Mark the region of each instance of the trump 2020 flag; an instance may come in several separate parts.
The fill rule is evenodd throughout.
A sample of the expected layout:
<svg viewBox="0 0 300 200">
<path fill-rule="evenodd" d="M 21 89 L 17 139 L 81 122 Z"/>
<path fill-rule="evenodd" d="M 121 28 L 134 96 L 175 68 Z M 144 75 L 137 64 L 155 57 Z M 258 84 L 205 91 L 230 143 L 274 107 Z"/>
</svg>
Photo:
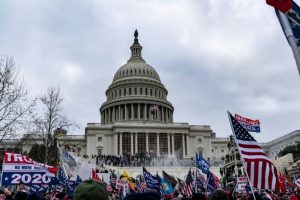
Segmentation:
<svg viewBox="0 0 300 200">
<path fill-rule="evenodd" d="M 209 172 L 210 164 L 198 153 L 196 153 L 196 164 L 197 168 L 201 169 L 203 173 L 207 174 Z"/>
<path fill-rule="evenodd" d="M 232 131 L 235 139 L 235 142 L 241 154 L 247 174 L 253 187 L 259 189 L 266 189 L 279 190 L 279 182 L 277 170 L 274 164 L 269 160 L 264 152 L 257 142 L 241 125 L 228 111 L 229 120 L 231 124 Z"/>
<path fill-rule="evenodd" d="M 148 172 L 144 167 L 143 170 L 144 179 L 146 183 L 148 188 L 156 190 L 159 192 L 161 188 L 160 189 L 161 182 L 160 178 L 156 176 L 154 176 Z"/>
<path fill-rule="evenodd" d="M 245 129 L 250 132 L 258 132 L 256 133 L 260 132 L 260 121 L 258 120 L 254 120 L 235 114 L 235 118 L 244 128 Z"/>
<path fill-rule="evenodd" d="M 19 154 L 5 152 L 4 155 L 2 174 L 2 185 L 5 186 L 14 185 L 18 185 L 22 183 L 28 186 L 35 185 L 52 185 L 52 177 L 54 177 L 58 169 L 54 167 L 44 164 L 36 162 L 26 156 Z"/>
</svg>

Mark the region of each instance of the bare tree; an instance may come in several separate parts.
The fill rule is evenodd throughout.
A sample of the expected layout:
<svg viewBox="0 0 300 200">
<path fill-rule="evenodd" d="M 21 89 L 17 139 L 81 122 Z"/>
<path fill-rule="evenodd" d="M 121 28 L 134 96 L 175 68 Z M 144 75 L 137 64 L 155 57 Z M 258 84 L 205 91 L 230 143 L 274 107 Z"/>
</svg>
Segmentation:
<svg viewBox="0 0 300 200">
<path fill-rule="evenodd" d="M 62 104 L 64 99 L 63 99 L 59 88 L 50 87 L 45 94 L 39 97 L 39 101 L 42 111 L 35 117 L 34 122 L 35 128 L 35 132 L 39 135 L 46 147 L 45 150 L 45 163 L 50 163 L 49 154 L 49 148 L 51 144 L 54 145 L 53 142 L 55 141 L 54 130 L 58 128 L 67 130 L 78 125 L 69 119 L 63 110 Z"/>
<path fill-rule="evenodd" d="M 31 113 L 34 101 L 28 101 L 28 92 L 25 88 L 25 85 L 23 81 L 18 80 L 18 71 L 13 59 L 14 58 L 8 57 L 1 57 L 0 60 L 0 146 L 4 139 L 13 139 L 18 137 L 22 132 L 28 124 L 28 120 L 27 120 Z"/>
</svg>

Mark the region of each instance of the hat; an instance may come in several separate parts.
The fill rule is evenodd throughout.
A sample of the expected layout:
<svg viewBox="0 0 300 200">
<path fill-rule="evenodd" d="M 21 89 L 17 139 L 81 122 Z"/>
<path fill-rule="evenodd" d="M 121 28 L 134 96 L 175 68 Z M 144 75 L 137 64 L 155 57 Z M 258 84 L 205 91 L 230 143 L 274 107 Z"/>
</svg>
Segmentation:
<svg viewBox="0 0 300 200">
<path fill-rule="evenodd" d="M 160 200 L 161 198 L 160 199 L 160 194 L 156 192 L 147 192 L 143 193 L 132 193 L 126 196 L 125 199 L 126 200 Z"/>
<path fill-rule="evenodd" d="M 105 186 L 103 184 L 93 180 L 88 180 L 84 181 L 77 186 L 73 195 L 73 200 L 91 200 L 95 199 L 100 200 L 107 200 L 109 199 L 108 196 L 109 195 L 107 191 Z"/>
</svg>

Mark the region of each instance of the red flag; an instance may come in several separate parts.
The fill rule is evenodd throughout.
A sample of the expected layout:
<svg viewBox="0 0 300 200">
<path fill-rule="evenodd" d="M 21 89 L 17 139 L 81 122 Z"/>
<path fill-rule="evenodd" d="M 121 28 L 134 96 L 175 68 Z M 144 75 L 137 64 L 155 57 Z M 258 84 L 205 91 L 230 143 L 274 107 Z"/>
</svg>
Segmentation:
<svg viewBox="0 0 300 200">
<path fill-rule="evenodd" d="M 290 8 L 291 10 L 292 4 L 292 0 L 266 0 L 266 3 L 271 6 L 272 6 L 277 9 L 284 13 L 288 11 Z"/>
<path fill-rule="evenodd" d="M 92 169 L 91 178 L 91 179 L 99 182 L 103 182 L 102 181 L 94 169 Z"/>
<path fill-rule="evenodd" d="M 279 173 L 279 182 L 280 192 L 284 192 L 285 194 L 286 190 L 285 177 L 282 173 Z"/>
</svg>

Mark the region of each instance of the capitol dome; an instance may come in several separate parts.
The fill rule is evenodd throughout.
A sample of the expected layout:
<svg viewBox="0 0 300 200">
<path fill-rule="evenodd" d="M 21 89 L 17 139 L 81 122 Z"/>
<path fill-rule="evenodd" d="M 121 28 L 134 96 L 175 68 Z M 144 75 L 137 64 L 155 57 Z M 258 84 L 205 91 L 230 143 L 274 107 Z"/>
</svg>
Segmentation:
<svg viewBox="0 0 300 200">
<path fill-rule="evenodd" d="M 167 99 L 168 92 L 164 85 L 161 82 L 159 75 L 153 67 L 146 63 L 142 56 L 142 47 L 138 41 L 138 32 L 135 30 L 134 37 L 134 42 L 130 48 L 131 50 L 131 56 L 127 63 L 119 68 L 115 74 L 112 83 L 108 88 L 106 92 L 107 100 L 100 106 L 101 119 L 101 123 L 112 123 L 120 121 L 151 121 L 165 123 L 173 122 L 173 113 L 174 109 L 171 103 Z"/>
</svg>

